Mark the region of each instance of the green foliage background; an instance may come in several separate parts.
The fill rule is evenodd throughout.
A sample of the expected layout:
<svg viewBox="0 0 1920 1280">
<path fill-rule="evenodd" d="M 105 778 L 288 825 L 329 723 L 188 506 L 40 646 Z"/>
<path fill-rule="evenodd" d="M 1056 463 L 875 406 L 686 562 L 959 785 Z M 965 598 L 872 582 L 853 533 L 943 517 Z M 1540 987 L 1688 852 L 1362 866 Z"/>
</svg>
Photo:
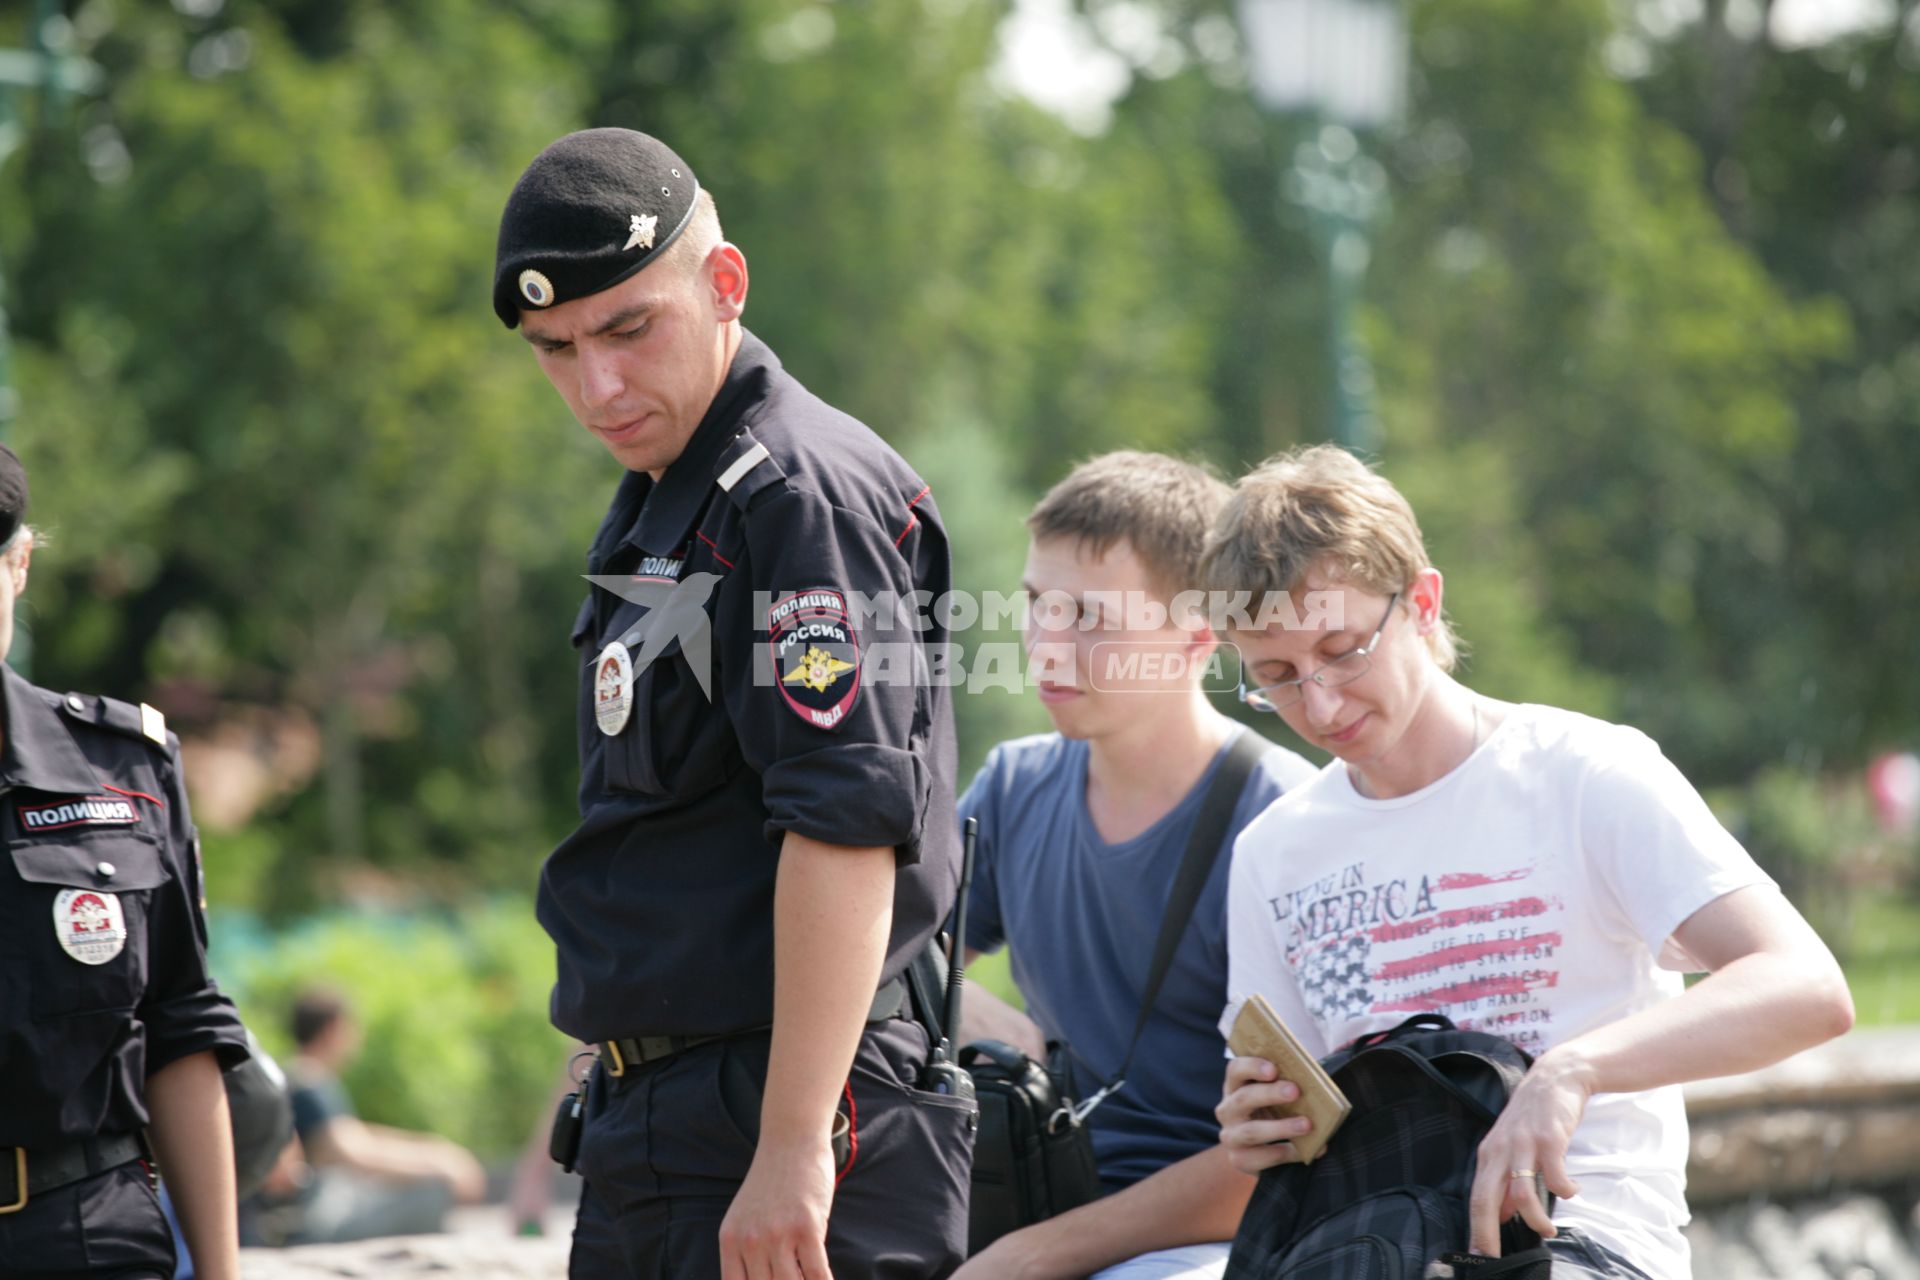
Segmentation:
<svg viewBox="0 0 1920 1280">
<path fill-rule="evenodd" d="M 1324 431 L 1324 278 L 1299 210 L 1275 196 L 1305 124 L 1271 119 L 1251 104 L 1225 3 L 1152 0 L 1153 48 L 1122 40 L 1132 77 L 1099 132 L 1079 132 L 1008 90 L 995 68 L 1007 0 L 426 0 L 399 6 L 367 0 L 67 0 L 63 39 L 106 69 L 105 91 L 60 111 L 24 103 L 27 145 L 0 170 L 0 251 L 23 412 L 12 428 L 54 543 L 37 558 L 25 614 L 38 680 L 160 702 L 189 736 L 249 709 L 302 717 L 319 731 L 318 770 L 240 829 L 207 832 L 215 905 L 268 931 L 231 964 L 264 1019 L 305 972 L 352 986 L 397 1060 L 445 1067 L 437 1094 L 372 1061 L 359 1083 L 372 1115 L 429 1120 L 498 1149 L 512 1136 L 461 1098 L 488 1085 L 444 1046 L 483 1033 L 527 1079 L 550 1073 L 534 1022 L 550 963 L 522 901 L 573 808 L 572 691 L 563 628 L 579 595 L 584 546 L 617 477 L 487 306 L 497 207 L 527 159 L 566 129 L 613 122 L 661 133 L 694 162 L 756 270 L 749 321 L 809 386 L 877 427 L 929 477 L 954 535 L 962 587 L 1017 587 L 1028 504 L 1076 459 L 1116 446 L 1178 450 L 1233 470 Z M 1920 435 L 1920 35 L 1896 26 L 1793 49 L 1747 30 L 1716 0 L 1676 28 L 1603 0 L 1414 0 L 1407 121 L 1366 141 L 1387 170 L 1392 209 L 1375 240 L 1362 323 L 1378 377 L 1382 464 L 1420 511 L 1480 688 L 1634 722 L 1765 835 L 1762 856 L 1811 887 L 1836 864 L 1868 893 L 1911 884 L 1912 849 L 1877 844 L 1818 779 L 1920 738 Z M 999 738 L 1046 724 L 1031 700 L 988 694 L 959 700 L 965 769 Z M 372 880 L 416 909 L 402 920 L 289 925 Z M 1120 30 L 1118 0 L 1082 0 L 1095 32 Z M 0 16 L 0 45 L 27 43 L 20 5 Z M 1903 930 L 1875 926 L 1861 954 L 1898 946 Z"/>
<path fill-rule="evenodd" d="M 320 981 L 350 995 L 364 1038 L 364 1049 L 343 1079 L 364 1119 L 439 1132 L 492 1157 L 515 1151 L 544 1112 L 571 1043 L 547 1021 L 547 997 L 555 974 L 551 944 L 523 901 L 509 898 L 466 905 L 458 915 L 327 914 L 270 937 L 251 929 L 247 918 L 215 913 L 213 961 L 262 1045 L 284 1065 L 294 1054 L 285 1014 L 299 994 Z"/>
</svg>

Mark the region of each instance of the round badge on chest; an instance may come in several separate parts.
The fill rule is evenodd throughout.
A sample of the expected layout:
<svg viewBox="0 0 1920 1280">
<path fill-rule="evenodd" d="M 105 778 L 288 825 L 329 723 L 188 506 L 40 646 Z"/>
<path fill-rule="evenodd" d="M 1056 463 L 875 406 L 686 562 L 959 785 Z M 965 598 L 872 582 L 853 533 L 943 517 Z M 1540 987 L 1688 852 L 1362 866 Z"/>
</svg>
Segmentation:
<svg viewBox="0 0 1920 1280">
<path fill-rule="evenodd" d="M 633 670 L 629 651 L 623 643 L 616 641 L 608 643 L 595 661 L 594 706 L 596 723 L 600 731 L 609 737 L 618 735 L 627 725 L 632 709 Z"/>
<path fill-rule="evenodd" d="M 54 901 L 53 921 L 59 946 L 72 958 L 88 965 L 99 965 L 111 961 L 124 950 L 128 936 L 124 913 L 118 895 L 89 889 L 66 889 Z"/>
</svg>

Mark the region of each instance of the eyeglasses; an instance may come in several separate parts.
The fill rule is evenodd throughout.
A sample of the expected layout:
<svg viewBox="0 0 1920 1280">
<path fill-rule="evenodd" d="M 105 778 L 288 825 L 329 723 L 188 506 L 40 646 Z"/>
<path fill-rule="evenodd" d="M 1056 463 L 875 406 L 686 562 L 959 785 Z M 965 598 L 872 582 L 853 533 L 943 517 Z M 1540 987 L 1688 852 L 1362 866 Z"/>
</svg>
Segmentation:
<svg viewBox="0 0 1920 1280">
<path fill-rule="evenodd" d="M 1304 698 L 1304 685 L 1309 680 L 1323 688 L 1333 688 L 1356 681 L 1370 669 L 1370 656 L 1376 649 L 1398 599 L 1399 591 L 1389 598 L 1386 610 L 1367 643 L 1322 665 L 1309 675 L 1266 686 L 1248 688 L 1243 678 L 1239 687 L 1239 700 L 1256 710 L 1275 713 L 1299 703 Z"/>
</svg>

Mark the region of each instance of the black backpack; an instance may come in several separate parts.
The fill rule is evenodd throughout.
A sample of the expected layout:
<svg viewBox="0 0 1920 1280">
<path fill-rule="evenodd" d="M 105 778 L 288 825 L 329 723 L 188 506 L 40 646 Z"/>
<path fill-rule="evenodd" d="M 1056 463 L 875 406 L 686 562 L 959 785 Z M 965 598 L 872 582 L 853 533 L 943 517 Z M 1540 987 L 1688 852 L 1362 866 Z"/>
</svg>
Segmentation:
<svg viewBox="0 0 1920 1280">
<path fill-rule="evenodd" d="M 1541 1280 L 1550 1275 L 1550 1256 L 1537 1235 L 1517 1219 L 1503 1225 L 1501 1259 L 1469 1256 L 1468 1205 L 1480 1142 L 1533 1061 L 1524 1051 L 1495 1035 L 1458 1029 L 1443 1016 L 1423 1013 L 1321 1060 L 1354 1108 L 1319 1158 L 1312 1165 L 1286 1164 L 1262 1172 L 1233 1244 L 1225 1280 L 1417 1280 L 1448 1276 Z"/>
</svg>

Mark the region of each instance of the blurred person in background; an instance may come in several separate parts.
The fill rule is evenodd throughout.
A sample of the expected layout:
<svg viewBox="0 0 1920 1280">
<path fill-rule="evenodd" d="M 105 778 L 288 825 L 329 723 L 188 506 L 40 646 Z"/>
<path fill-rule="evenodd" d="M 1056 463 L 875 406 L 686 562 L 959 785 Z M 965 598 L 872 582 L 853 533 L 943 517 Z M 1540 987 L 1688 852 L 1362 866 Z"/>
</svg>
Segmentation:
<svg viewBox="0 0 1920 1280">
<path fill-rule="evenodd" d="M 446 1138 L 368 1123 L 358 1118 L 340 1078 L 362 1047 L 361 1029 L 344 997 L 328 989 L 303 992 L 293 1004 L 289 1026 L 298 1049 L 288 1069 L 295 1129 L 312 1176 L 291 1243 L 333 1242 L 440 1231 L 452 1202 L 476 1203 L 486 1196 L 486 1172 L 473 1154 Z"/>
<path fill-rule="evenodd" d="M 8 856 L 0 859 L 0 1276 L 87 1276 L 129 1280 L 168 1280 L 178 1263 L 172 1233 L 156 1196 L 156 1168 L 165 1179 L 201 1280 L 234 1280 L 239 1276 L 234 1161 L 222 1068 L 247 1060 L 246 1036 L 233 1007 L 208 976 L 200 859 L 174 737 L 153 707 L 35 687 L 7 666 L 0 674 L 0 790 Z M 35 533 L 26 523 L 28 478 L 16 454 L 0 445 L 0 658 L 12 647 L 14 606 L 27 581 Z"/>
</svg>

